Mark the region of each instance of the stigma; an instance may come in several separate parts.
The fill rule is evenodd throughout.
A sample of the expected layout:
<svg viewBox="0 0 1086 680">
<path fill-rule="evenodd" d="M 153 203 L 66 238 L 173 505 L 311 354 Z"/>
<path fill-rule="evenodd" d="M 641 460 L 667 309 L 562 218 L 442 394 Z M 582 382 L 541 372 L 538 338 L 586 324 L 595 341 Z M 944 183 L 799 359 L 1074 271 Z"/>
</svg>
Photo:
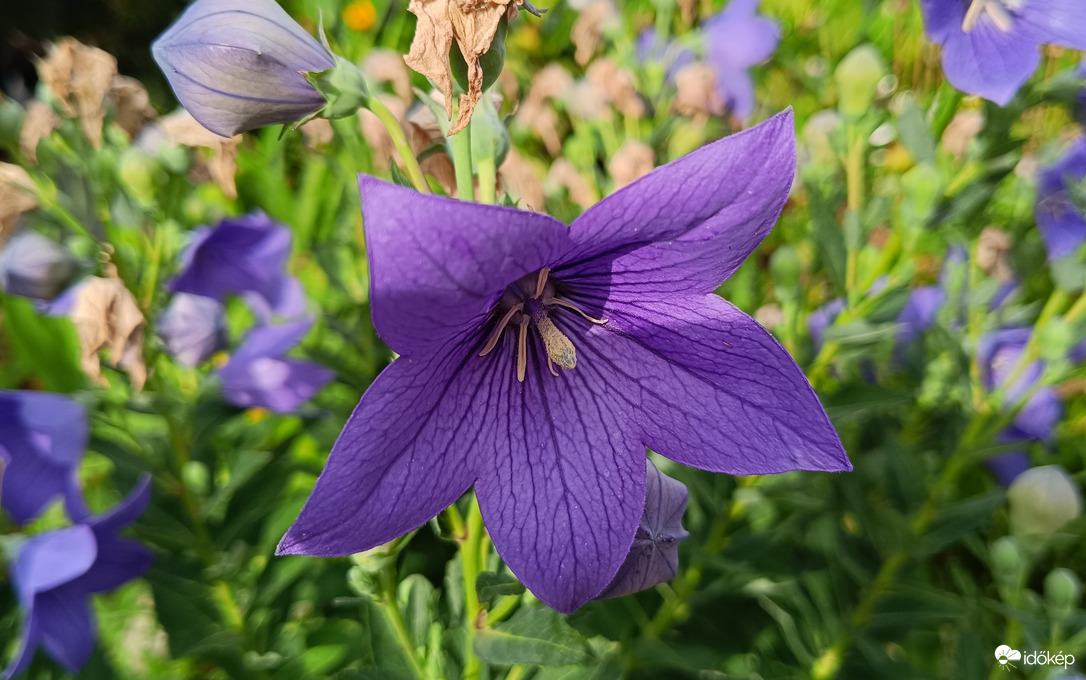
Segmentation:
<svg viewBox="0 0 1086 680">
<path fill-rule="evenodd" d="M 997 28 L 1004 33 L 1009 33 L 1013 28 L 1013 17 L 1012 12 L 1019 10 L 1025 4 L 1025 0 L 973 0 L 966 12 L 962 25 L 963 32 L 968 33 L 973 31 L 982 14 L 987 14 Z"/>
<path fill-rule="evenodd" d="M 557 377 L 556 365 L 565 370 L 573 370 L 577 364 L 576 349 L 571 340 L 558 328 L 550 317 L 560 308 L 571 310 L 594 324 L 605 324 L 607 320 L 590 317 L 570 301 L 558 296 L 555 285 L 550 279 L 550 268 L 543 268 L 539 272 L 522 278 L 507 288 L 496 310 L 501 316 L 497 324 L 479 354 L 480 358 L 486 356 L 496 347 L 506 328 L 514 328 L 517 335 L 517 380 L 523 383 L 527 370 L 527 346 L 529 330 L 533 330 L 542 341 L 550 373 Z"/>
</svg>

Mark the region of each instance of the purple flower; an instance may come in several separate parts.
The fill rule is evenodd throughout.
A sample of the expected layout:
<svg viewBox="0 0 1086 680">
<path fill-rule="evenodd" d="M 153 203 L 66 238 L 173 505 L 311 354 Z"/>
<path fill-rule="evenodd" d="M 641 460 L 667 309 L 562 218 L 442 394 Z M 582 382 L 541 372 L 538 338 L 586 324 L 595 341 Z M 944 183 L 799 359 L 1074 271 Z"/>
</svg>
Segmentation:
<svg viewBox="0 0 1086 680">
<path fill-rule="evenodd" d="M 1006 328 L 982 337 L 977 349 L 983 372 L 982 377 L 986 390 L 1004 389 L 1006 404 L 1015 404 L 1034 388 L 1044 371 L 1044 363 L 1039 360 L 1032 361 L 1015 376 L 1016 368 L 1033 331 L 1029 328 Z M 1056 390 L 1049 386 L 1042 386 L 1030 396 L 1011 424 L 998 435 L 999 441 L 1006 443 L 1031 441 L 1050 442 L 1057 424 L 1062 416 L 1062 405 Z M 988 463 L 1002 484 L 1009 484 L 1016 476 L 1029 467 L 1029 458 L 1024 452 L 1012 451 L 995 457 Z"/>
<path fill-rule="evenodd" d="M 684 66 L 694 61 L 694 54 L 688 49 L 680 47 L 674 40 L 664 40 L 654 28 L 648 28 L 639 35 L 636 42 L 636 56 L 641 63 L 652 62 L 660 64 L 665 70 L 667 80 L 671 81 L 679 70 Z"/>
<path fill-rule="evenodd" d="M 248 215 L 224 220 L 213 229 L 203 227 L 194 231 L 191 242 L 185 252 L 185 269 L 170 285 L 171 291 L 189 293 L 223 301 L 228 294 L 244 294 L 259 318 L 266 320 L 274 314 L 283 317 L 297 317 L 306 311 L 304 293 L 298 280 L 285 272 L 291 246 L 292 235 L 289 228 L 275 223 L 264 213 L 258 211 Z"/>
<path fill-rule="evenodd" d="M 670 580 L 677 574 L 679 565 L 678 552 L 679 543 L 690 536 L 681 523 L 687 504 L 688 492 L 684 484 L 661 473 L 651 461 L 646 460 L 646 498 L 643 512 L 629 552 L 614 579 L 597 599 L 615 598 L 641 591 Z"/>
<path fill-rule="evenodd" d="M 300 26 L 273 0 L 197 0 L 151 45 L 154 59 L 166 76 L 178 99 L 194 118 L 210 131 L 226 137 L 267 125 L 294 122 L 325 107 L 326 100 L 307 81 L 302 72 L 322 72 L 335 66 L 332 55 Z"/>
<path fill-rule="evenodd" d="M 170 354 L 180 363 L 189 367 L 196 367 L 217 352 L 226 346 L 226 327 L 222 304 L 212 298 L 186 293 L 178 293 L 172 299 L 159 320 L 158 333 Z"/>
<path fill-rule="evenodd" d="M 828 302 L 809 314 L 807 318 L 808 333 L 811 338 L 814 349 L 817 351 L 822 347 L 826 330 L 833 325 L 837 318 L 845 310 L 846 302 L 844 298 L 837 298 Z"/>
<path fill-rule="evenodd" d="M 78 470 L 87 442 L 87 417 L 83 405 L 63 395 L 41 392 L 0 390 L 0 456 L 6 465 L 0 502 L 19 524 L 33 520 L 56 496 L 63 496 L 70 513 L 80 513 L 84 507 L 78 479 Z"/>
<path fill-rule="evenodd" d="M 1083 202 L 1086 198 L 1086 140 L 1079 139 L 1062 157 L 1056 164 L 1043 170 L 1038 176 L 1038 192 L 1035 210 L 1035 218 L 1045 244 L 1049 262 L 1077 253 L 1086 239 L 1086 219 Z"/>
<path fill-rule="evenodd" d="M 262 407 L 280 413 L 290 413 L 322 389 L 333 377 L 333 372 L 310 362 L 282 357 L 301 341 L 311 328 L 313 319 L 305 319 L 291 324 L 260 327 L 252 330 L 218 373 L 223 383 L 223 393 L 230 402 L 240 407 Z"/>
<path fill-rule="evenodd" d="M 779 41 L 779 26 L 773 20 L 756 14 L 761 0 L 730 0 L 722 12 L 705 23 L 704 30 L 706 49 L 706 60 L 716 74 L 718 96 L 739 120 L 746 120 L 754 110 L 754 83 L 745 70 L 770 58 Z"/>
<path fill-rule="evenodd" d="M 374 547 L 421 526 L 473 486 L 494 545 L 514 574 L 545 603 L 561 612 L 572 612 L 605 589 L 626 558 L 645 506 L 645 446 L 675 461 L 705 470 L 734 474 L 851 469 L 837 435 L 801 370 L 768 332 L 734 306 L 713 294 L 770 232 L 787 198 L 795 170 L 794 122 L 790 110 L 754 128 L 709 145 L 651 173 L 602 200 L 567 227 L 547 215 L 424 195 L 364 176 L 359 178 L 370 268 L 373 323 L 381 337 L 400 355 L 372 384 L 347 423 L 304 510 L 278 546 L 279 554 L 346 555 Z"/>
<path fill-rule="evenodd" d="M 1086 48 L 1086 4 L 1075 0 L 920 0 L 927 36 L 942 47 L 942 63 L 948 81 L 957 89 L 986 98 L 1002 106 L 1006 105 L 1037 68 L 1040 60 L 1040 45 L 1053 44 L 1081 50 Z"/>
<path fill-rule="evenodd" d="M 61 246 L 33 231 L 22 231 L 13 236 L 0 251 L 0 288 L 9 294 L 44 300 L 53 299 L 73 275 L 74 263 L 72 256 Z"/>
<path fill-rule="evenodd" d="M 140 543 L 117 536 L 119 531 L 136 520 L 146 508 L 150 495 L 150 480 L 146 477 L 131 495 L 106 514 L 88 518 L 74 526 L 38 535 L 25 542 L 20 548 L 12 570 L 12 578 L 21 606 L 26 614 L 21 645 L 15 658 L 6 670 L 3 677 L 10 678 L 27 670 L 38 647 L 43 647 L 52 658 L 72 673 L 80 670 L 92 653 L 96 642 L 96 628 L 90 604 L 90 594 L 111 590 L 141 575 L 153 561 L 153 554 Z"/>
</svg>

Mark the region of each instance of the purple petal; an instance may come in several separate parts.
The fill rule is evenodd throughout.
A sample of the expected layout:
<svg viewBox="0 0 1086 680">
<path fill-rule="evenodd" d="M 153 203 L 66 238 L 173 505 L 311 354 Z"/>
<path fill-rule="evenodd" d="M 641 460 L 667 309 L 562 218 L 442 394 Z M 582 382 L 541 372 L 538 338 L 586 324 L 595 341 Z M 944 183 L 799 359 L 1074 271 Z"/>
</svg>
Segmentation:
<svg viewBox="0 0 1086 680">
<path fill-rule="evenodd" d="M 646 461 L 647 471 L 645 508 L 630 551 L 614 579 L 597 598 L 602 599 L 618 597 L 644 590 L 671 579 L 677 574 L 679 565 L 678 554 L 679 543 L 690 536 L 680 524 L 687 505 L 688 492 L 683 484 L 661 473 L 651 461 Z"/>
<path fill-rule="evenodd" d="M 943 44 L 953 32 L 961 32 L 967 6 L 965 2 L 941 0 L 920 0 L 920 4 L 926 33 L 930 40 L 938 44 Z"/>
<path fill-rule="evenodd" d="M 149 504 L 151 493 L 151 478 L 145 475 L 140 480 L 136 487 L 125 499 L 105 513 L 94 517 L 88 523 L 100 538 L 107 535 L 114 534 L 136 521 L 144 512 Z"/>
<path fill-rule="evenodd" d="M 372 312 L 375 329 L 393 350 L 402 354 L 428 353 L 477 328 L 485 319 L 507 285 L 556 261 L 557 255 L 567 249 L 569 228 L 552 218 L 540 214 L 422 194 L 365 176 L 359 176 L 371 279 Z"/>
<path fill-rule="evenodd" d="M 251 214 L 224 220 L 212 230 L 200 229 L 193 232 L 191 242 L 184 252 L 185 270 L 169 285 L 172 291 L 200 295 L 222 301 L 229 294 L 251 293 L 263 299 L 265 305 L 256 307 L 258 316 L 267 317 L 267 309 L 285 318 L 299 314 L 297 281 L 285 271 L 291 248 L 292 234 L 289 228 L 274 222 L 266 215 L 258 211 Z"/>
<path fill-rule="evenodd" d="M 182 104 L 199 122 L 213 132 L 226 137 L 269 124 L 292 122 L 323 107 L 326 101 L 305 79 L 301 72 L 326 70 L 335 65 L 331 55 L 273 0 L 197 0 L 152 45 L 152 52 Z"/>
<path fill-rule="evenodd" d="M 1029 456 L 1023 452 L 1013 451 L 990 457 L 986 463 L 1001 485 L 1008 486 L 1022 473 L 1031 467 Z"/>
<path fill-rule="evenodd" d="M 81 502 L 77 479 L 78 466 L 83 454 L 87 438 L 86 412 L 81 404 L 63 395 L 29 391 L 0 391 L 0 456 L 6 459 L 7 465 L 3 481 L 2 504 L 20 524 L 35 518 L 57 495 L 63 494 L 77 507 Z"/>
<path fill-rule="evenodd" d="M 808 315 L 806 324 L 814 347 L 816 351 L 823 345 L 825 331 L 830 327 L 845 308 L 846 302 L 843 298 L 837 298 L 823 305 Z"/>
<path fill-rule="evenodd" d="M 105 537 L 99 543 L 98 559 L 87 572 L 72 583 L 72 587 L 86 593 L 93 593 L 110 591 L 142 575 L 150 567 L 154 560 L 154 554 L 145 546 L 137 541 L 112 537 Z"/>
<path fill-rule="evenodd" d="M 741 121 L 746 121 L 753 112 L 755 101 L 753 80 L 745 70 L 721 70 L 716 71 L 716 82 L 717 94 L 727 107 L 730 112 Z"/>
<path fill-rule="evenodd" d="M 1034 439 L 1047 442 L 1052 440 L 1055 429 L 1063 414 L 1062 402 L 1054 388 L 1050 387 L 1042 387 L 1032 394 L 1013 421 L 1011 429 L 1016 438 L 1020 437 Z"/>
<path fill-rule="evenodd" d="M 1038 179 L 1038 192 L 1035 214 L 1036 221 L 1044 241 L 1050 262 L 1057 259 L 1076 253 L 1086 239 L 1086 220 L 1081 207 L 1076 205 L 1069 194 L 1070 186 L 1082 183 L 1086 176 L 1086 142 L 1080 141 L 1067 151 L 1055 165 L 1041 172 Z"/>
<path fill-rule="evenodd" d="M 226 367 L 235 362 L 243 363 L 264 357 L 279 357 L 285 354 L 298 345 L 310 331 L 315 320 L 314 318 L 306 318 L 291 323 L 269 326 L 256 327 L 249 332 L 232 355 Z"/>
<path fill-rule="evenodd" d="M 1086 50 L 1086 4 L 1079 0 L 1029 0 L 1017 14 L 1017 20 L 1021 22 L 1024 30 L 1032 32 L 1035 40 L 1041 44 L 1052 44 L 1077 50 Z"/>
<path fill-rule="evenodd" d="M 896 321 L 902 325 L 897 336 L 897 344 L 904 345 L 910 343 L 934 324 L 939 311 L 946 302 L 946 292 L 939 286 L 931 285 L 916 288 L 911 292 Z"/>
<path fill-rule="evenodd" d="M 623 396 L 638 417 L 634 425 L 641 430 L 644 444 L 672 460 L 704 470 L 734 474 L 768 474 L 794 470 L 842 471 L 852 469 L 834 429 L 802 371 L 774 338 L 751 318 L 717 296 L 674 298 L 668 302 L 610 303 L 605 312 L 607 324 L 593 329 L 583 362 L 608 376 L 614 392 Z"/>
<path fill-rule="evenodd" d="M 21 546 L 14 565 L 13 576 L 20 600 L 24 608 L 30 607 L 36 596 L 74 580 L 91 568 L 97 555 L 97 541 L 93 530 L 85 525 L 77 525 L 34 536 Z"/>
<path fill-rule="evenodd" d="M 479 472 L 475 489 L 486 524 L 496 549 L 513 573 L 542 601 L 559 612 L 570 613 L 600 593 L 611 582 L 626 557 L 644 507 L 645 489 L 644 447 L 636 438 L 632 411 L 608 366 L 584 364 L 555 378 L 548 372 L 540 347 L 533 342 L 524 383 L 517 383 L 514 333 L 507 333 L 495 356 L 486 357 L 494 373 L 489 383 L 498 387 L 488 405 L 492 422 L 484 433 L 487 445 L 473 448 L 473 455 L 489 466 Z M 579 350 L 588 346 L 585 328 L 589 323 L 578 320 L 554 319 Z"/>
<path fill-rule="evenodd" d="M 262 407 L 278 413 L 291 413 L 321 390 L 335 376 L 331 371 L 310 362 L 288 359 L 262 357 L 243 364 L 236 364 L 232 367 L 224 367 L 219 373 L 223 380 L 223 393 L 230 402 L 241 407 Z"/>
<path fill-rule="evenodd" d="M 53 241 L 42 236 L 34 231 L 26 230 L 15 233 L 0 250 L 0 288 L 8 294 L 43 300 L 51 300 L 61 291 L 65 283 L 71 279 L 75 266 L 74 260 L 68 251 Z"/>
<path fill-rule="evenodd" d="M 957 89 L 986 98 L 1004 107 L 1036 69 L 1040 59 L 1039 44 L 1027 30 L 1002 31 L 984 13 L 969 33 L 962 30 L 947 30 L 943 36 L 942 47 L 942 64 L 948 81 Z M 933 0 L 947 4 L 960 4 L 943 0 Z"/>
<path fill-rule="evenodd" d="M 705 24 L 706 61 L 718 71 L 740 71 L 770 58 L 780 41 L 780 29 L 777 23 L 770 19 L 753 15 L 741 16 L 732 11 L 732 5 L 738 4 L 733 1 L 723 12 Z M 756 10 L 758 2 L 747 2 Z"/>
<path fill-rule="evenodd" d="M 34 603 L 34 616 L 37 620 L 43 646 L 53 659 L 70 671 L 75 672 L 80 670 L 92 654 L 96 643 L 96 628 L 87 597 L 77 593 L 66 593 L 62 589 L 44 593 L 37 596 Z"/>
<path fill-rule="evenodd" d="M 22 674 L 30 666 L 38 647 L 41 643 L 41 635 L 38 619 L 31 610 L 27 615 L 24 624 L 19 648 L 15 656 L 5 670 L 3 676 L 4 680 L 8 680 Z"/>
<path fill-rule="evenodd" d="M 198 366 L 226 345 L 226 327 L 222 304 L 213 298 L 185 293 L 178 293 L 173 297 L 158 323 L 158 333 L 165 345 L 168 352 L 180 363 L 191 368 Z"/>
<path fill-rule="evenodd" d="M 475 472 L 469 457 L 482 457 L 482 447 L 497 447 L 492 429 L 499 418 L 489 413 L 497 384 L 490 373 L 492 364 L 470 354 L 463 346 L 456 346 L 421 360 L 403 356 L 384 370 L 363 396 L 333 448 L 325 468 L 301 514 L 279 544 L 277 554 L 346 555 L 378 546 L 422 525 L 462 495 L 474 482 Z"/>
<path fill-rule="evenodd" d="M 686 294 L 711 291 L 732 274 L 770 232 L 789 194 L 795 170 L 795 138 L 792 111 L 787 110 L 760 125 L 715 142 L 658 169 L 600 201 L 577 219 L 570 228 L 575 246 L 556 270 L 556 277 L 584 289 L 592 289 L 617 300 L 637 299 L 647 295 Z"/>
</svg>

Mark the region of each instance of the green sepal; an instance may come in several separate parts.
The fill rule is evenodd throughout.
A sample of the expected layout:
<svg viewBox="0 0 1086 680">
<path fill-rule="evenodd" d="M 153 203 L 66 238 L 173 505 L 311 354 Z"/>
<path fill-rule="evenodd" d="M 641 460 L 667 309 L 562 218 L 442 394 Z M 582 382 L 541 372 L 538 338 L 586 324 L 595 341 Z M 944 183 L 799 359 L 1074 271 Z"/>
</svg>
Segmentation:
<svg viewBox="0 0 1086 680">
<path fill-rule="evenodd" d="M 355 114 L 368 103 L 369 95 L 365 80 L 359 68 L 342 57 L 334 55 L 335 64 L 333 68 L 317 72 L 302 72 L 305 78 L 329 103 L 313 116 L 331 119 L 347 117 Z M 308 122 L 308 118 L 299 123 Z"/>
</svg>

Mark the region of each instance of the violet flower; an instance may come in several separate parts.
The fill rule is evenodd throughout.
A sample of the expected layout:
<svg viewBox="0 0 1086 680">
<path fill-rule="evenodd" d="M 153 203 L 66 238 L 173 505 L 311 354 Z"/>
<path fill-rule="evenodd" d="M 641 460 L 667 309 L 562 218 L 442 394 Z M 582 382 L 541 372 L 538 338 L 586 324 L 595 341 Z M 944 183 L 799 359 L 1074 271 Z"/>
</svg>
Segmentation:
<svg viewBox="0 0 1086 680">
<path fill-rule="evenodd" d="M 651 62 L 659 64 L 664 68 L 667 80 L 672 81 L 679 70 L 684 66 L 694 61 L 694 55 L 691 50 L 681 47 L 674 40 L 662 38 L 654 28 L 647 28 L 638 36 L 635 47 L 637 59 L 643 64 Z"/>
<path fill-rule="evenodd" d="M 158 333 L 164 343 L 169 354 L 183 365 L 193 368 L 204 362 L 226 345 L 226 327 L 222 304 L 212 298 L 188 293 L 175 294 L 158 322 Z"/>
<path fill-rule="evenodd" d="M 1061 158 L 1056 164 L 1043 170 L 1038 176 L 1038 191 L 1035 209 L 1035 218 L 1045 245 L 1050 262 L 1078 253 L 1086 239 L 1086 217 L 1084 213 L 1086 197 L 1086 140 L 1079 139 Z"/>
<path fill-rule="evenodd" d="M 1086 4 L 1075 0 L 920 0 L 927 37 L 942 47 L 942 63 L 947 80 L 956 88 L 967 93 L 983 97 L 1004 107 L 1036 69 L 1040 61 L 1040 45 L 1053 44 L 1079 50 L 1086 49 Z"/>
<path fill-rule="evenodd" d="M 514 574 L 548 606 L 569 613 L 605 590 L 626 558 L 645 507 L 645 446 L 677 462 L 710 471 L 737 474 L 764 474 L 795 470 L 848 471 L 850 464 L 831 423 L 801 370 L 774 338 L 751 318 L 712 292 L 747 258 L 771 230 L 787 198 L 795 172 L 794 120 L 789 110 L 760 125 L 704 147 L 649 174 L 605 198 L 567 226 L 546 215 L 425 195 L 362 175 L 360 181 L 370 272 L 373 322 L 378 333 L 400 356 L 374 381 L 345 426 L 307 504 L 278 547 L 278 554 L 347 555 L 380 545 L 424 524 L 473 486 L 495 548 Z"/>
<path fill-rule="evenodd" d="M 16 656 L 4 673 L 4 678 L 14 677 L 27 669 L 40 646 L 58 663 L 71 672 L 79 671 L 93 652 L 97 635 L 90 599 L 92 594 L 111 590 L 141 575 L 153 561 L 153 554 L 139 542 L 119 537 L 119 531 L 133 522 L 145 511 L 150 495 L 150 480 L 146 477 L 129 497 L 105 514 L 89 518 L 73 526 L 37 535 L 22 544 L 12 570 L 12 579 L 25 615 L 22 641 Z"/>
<path fill-rule="evenodd" d="M 294 122 L 323 108 L 327 101 L 306 79 L 303 73 L 324 71 L 335 66 L 333 56 L 298 24 L 273 0 L 197 0 L 151 45 L 154 59 L 166 76 L 178 99 L 194 118 L 210 131 L 226 137 L 267 125 Z"/>
<path fill-rule="evenodd" d="M 213 229 L 202 227 L 193 231 L 192 240 L 184 252 L 185 270 L 169 285 L 172 291 L 200 295 L 222 301 L 230 294 L 244 294 L 258 316 L 265 322 L 273 315 L 290 318 L 303 314 L 305 310 L 305 297 L 299 281 L 285 271 L 291 248 L 292 233 L 289 228 L 274 222 L 263 212 L 257 211 L 250 214 L 224 220 Z"/>
<path fill-rule="evenodd" d="M 678 552 L 679 543 L 690 536 L 681 524 L 688 500 L 688 491 L 682 483 L 665 475 L 650 461 L 646 460 L 646 498 L 643 512 L 629 552 L 614 579 L 596 599 L 604 599 L 620 597 L 647 589 L 671 579 L 677 574 L 679 565 Z"/>
<path fill-rule="evenodd" d="M 775 21 L 757 14 L 760 0 L 730 0 L 723 10 L 704 24 L 704 33 L 706 45 L 706 61 L 715 71 L 717 90 L 720 99 L 737 118 L 746 121 L 754 110 L 754 84 L 746 69 L 769 59 L 779 43 L 779 27 Z"/>
<path fill-rule="evenodd" d="M 1033 331 L 1031 328 L 1007 328 L 981 337 L 977 350 L 983 371 L 982 378 L 987 390 L 1003 389 L 1006 403 L 1013 406 L 1034 388 L 1044 372 L 1044 363 L 1035 359 L 1014 377 L 1014 372 Z M 1062 404 L 1054 387 L 1042 386 L 1029 397 L 1011 424 L 998 435 L 997 439 L 1004 443 L 1035 441 L 1047 443 L 1052 440 L 1055 428 L 1062 416 Z M 1001 484 L 1008 485 L 1022 472 L 1030 467 L 1030 457 L 1023 451 L 1011 451 L 990 458 L 987 462 Z"/>
<path fill-rule="evenodd" d="M 285 358 L 284 355 L 300 342 L 309 331 L 313 322 L 312 318 L 282 325 L 259 327 L 252 330 L 218 373 L 223 383 L 223 393 L 230 402 L 241 407 L 262 407 L 280 413 L 291 413 L 322 389 L 333 377 L 332 372 L 311 362 Z"/>
<path fill-rule="evenodd" d="M 18 523 L 23 524 L 37 517 L 46 506 L 58 496 L 63 496 L 70 514 L 81 513 L 84 507 L 78 479 L 78 470 L 88 439 L 86 411 L 83 405 L 63 395 L 43 392 L 0 390 L 0 457 L 5 463 L 0 503 Z"/>
<path fill-rule="evenodd" d="M 75 263 L 68 251 L 53 241 L 33 231 L 26 230 L 13 235 L 0 251 L 0 288 L 9 294 L 49 301 L 58 294 L 74 273 Z"/>
</svg>

